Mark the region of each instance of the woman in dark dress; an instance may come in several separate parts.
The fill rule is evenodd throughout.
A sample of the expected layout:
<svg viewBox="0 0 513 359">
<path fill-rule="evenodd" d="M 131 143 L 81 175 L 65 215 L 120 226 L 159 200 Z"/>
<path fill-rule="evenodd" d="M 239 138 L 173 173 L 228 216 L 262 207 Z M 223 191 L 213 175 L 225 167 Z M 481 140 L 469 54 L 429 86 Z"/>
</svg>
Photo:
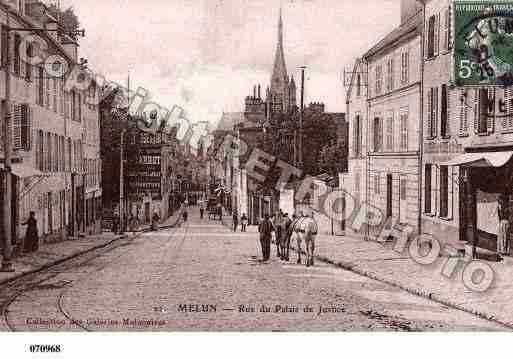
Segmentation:
<svg viewBox="0 0 513 359">
<path fill-rule="evenodd" d="M 38 250 L 39 248 L 38 232 L 37 225 L 37 221 L 35 218 L 35 212 L 31 211 L 28 220 L 22 225 L 27 225 L 24 249 L 24 251 L 29 252 L 33 252 Z"/>
</svg>

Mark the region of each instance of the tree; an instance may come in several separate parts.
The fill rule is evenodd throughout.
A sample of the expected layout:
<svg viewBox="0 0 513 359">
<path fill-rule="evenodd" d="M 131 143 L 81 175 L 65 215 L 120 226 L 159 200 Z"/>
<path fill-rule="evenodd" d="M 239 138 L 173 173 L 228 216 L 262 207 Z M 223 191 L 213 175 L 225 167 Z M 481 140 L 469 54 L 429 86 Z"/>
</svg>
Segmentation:
<svg viewBox="0 0 513 359">
<path fill-rule="evenodd" d="M 51 4 L 48 8 L 49 13 L 58 20 L 62 30 L 74 38 L 76 38 L 76 36 L 72 34 L 79 29 L 80 23 L 78 17 L 75 13 L 73 7 L 68 7 L 67 9 L 63 10 L 59 8 L 54 4 Z"/>
<path fill-rule="evenodd" d="M 321 150 L 319 155 L 318 166 L 321 172 L 325 172 L 335 177 L 338 173 L 343 172 L 347 170 L 347 161 L 348 155 L 346 147 L 338 143 L 332 143 L 324 146 Z"/>
</svg>

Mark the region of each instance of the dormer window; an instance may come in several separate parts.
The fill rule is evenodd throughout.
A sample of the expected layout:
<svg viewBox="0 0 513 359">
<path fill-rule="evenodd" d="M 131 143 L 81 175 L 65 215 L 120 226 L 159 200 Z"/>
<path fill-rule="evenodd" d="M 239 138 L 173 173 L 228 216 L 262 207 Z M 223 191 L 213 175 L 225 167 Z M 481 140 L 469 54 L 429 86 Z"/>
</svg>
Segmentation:
<svg viewBox="0 0 513 359">
<path fill-rule="evenodd" d="M 357 76 L 356 86 L 357 92 L 357 93 L 358 98 L 361 94 L 361 76 L 359 73 Z"/>
</svg>

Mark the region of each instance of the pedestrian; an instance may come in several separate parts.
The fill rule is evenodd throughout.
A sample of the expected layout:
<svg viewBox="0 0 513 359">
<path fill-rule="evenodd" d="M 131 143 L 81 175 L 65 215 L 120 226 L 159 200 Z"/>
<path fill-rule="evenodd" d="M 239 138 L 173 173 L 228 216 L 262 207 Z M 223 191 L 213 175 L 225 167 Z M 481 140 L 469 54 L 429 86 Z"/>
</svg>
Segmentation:
<svg viewBox="0 0 513 359">
<path fill-rule="evenodd" d="M 259 224 L 260 241 L 262 249 L 263 262 L 267 262 L 270 258 L 271 242 L 271 234 L 273 230 L 273 226 L 269 219 L 269 215 L 267 213 L 263 220 Z"/>
<path fill-rule="evenodd" d="M 285 261 L 289 261 L 290 244 L 291 230 L 292 221 L 289 216 L 288 213 L 285 213 L 283 221 L 283 225 L 281 241 L 282 247 L 282 259 Z"/>
<path fill-rule="evenodd" d="M 185 208 L 182 214 L 183 220 L 185 222 L 187 222 L 188 216 L 187 208 L 186 210 Z"/>
<path fill-rule="evenodd" d="M 241 217 L 241 232 L 246 232 L 246 228 L 248 223 L 248 218 L 244 212 L 243 215 Z"/>
<path fill-rule="evenodd" d="M 238 216 L 236 212 L 234 212 L 233 215 L 233 231 L 235 232 L 237 231 L 238 223 Z"/>
<path fill-rule="evenodd" d="M 39 242 L 37 225 L 37 221 L 35 217 L 35 212 L 31 211 L 29 214 L 29 217 L 26 222 L 23 223 L 23 225 L 27 225 L 25 240 L 24 247 L 24 252 L 36 252 L 39 248 Z"/>
<path fill-rule="evenodd" d="M 200 207 L 200 219 L 203 219 L 204 217 L 204 209 L 202 204 Z"/>
<path fill-rule="evenodd" d="M 274 234 L 274 241 L 276 245 L 276 254 L 277 258 L 281 258 L 280 246 L 279 241 L 279 235 L 281 232 L 279 228 L 281 223 L 280 214 L 276 213 L 277 214 L 273 214 L 270 220 L 271 222 Z"/>
<path fill-rule="evenodd" d="M 115 215 L 114 216 L 112 222 L 112 231 L 114 234 L 118 233 L 119 225 L 119 218 L 117 214 Z"/>
<path fill-rule="evenodd" d="M 151 227 L 152 225 L 152 230 L 156 231 L 157 229 L 158 231 L 158 223 L 160 219 L 159 215 L 155 212 L 152 218 L 152 222 Z"/>
<path fill-rule="evenodd" d="M 499 255 L 503 256 L 509 254 L 508 242 L 509 224 L 508 195 L 504 193 L 500 196 L 497 209 L 498 213 L 499 224 L 497 242 L 497 251 Z"/>
</svg>

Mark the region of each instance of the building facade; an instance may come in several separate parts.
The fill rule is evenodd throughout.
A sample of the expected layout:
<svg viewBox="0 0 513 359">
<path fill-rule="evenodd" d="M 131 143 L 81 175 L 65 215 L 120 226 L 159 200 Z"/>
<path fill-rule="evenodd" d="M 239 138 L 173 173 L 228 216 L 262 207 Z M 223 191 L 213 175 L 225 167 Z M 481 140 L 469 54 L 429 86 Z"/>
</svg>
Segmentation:
<svg viewBox="0 0 513 359">
<path fill-rule="evenodd" d="M 93 81 L 86 90 L 66 85 L 66 77 L 54 77 L 44 70 L 44 63 L 32 64 L 20 53 L 22 40 L 29 32 L 8 30 L 7 21 L 10 28 L 39 28 L 49 30 L 39 32 L 40 39 L 48 45 L 43 54 L 47 57 L 53 55 L 66 62 L 67 69 L 74 69 L 79 66 L 77 56 L 78 43 L 73 37 L 54 31 L 58 26 L 57 20 L 50 15 L 44 4 L 38 1 L 0 1 L 2 30 L 1 47 L 3 60 L 9 59 L 9 67 L 0 71 L 0 84 L 6 84 L 6 70 L 10 72 L 10 96 L 11 108 L 4 110 L 10 114 L 13 127 L 13 165 L 12 230 L 18 244 L 22 245 L 26 229 L 22 224 L 28 217 L 30 212 L 35 212 L 39 235 L 46 241 L 61 239 L 83 233 L 97 233 L 100 229 L 99 208 L 101 200 L 99 141 L 98 90 Z M 2 85 L 0 93 L 5 108 L 6 87 Z M 33 45 L 29 43 L 26 51 L 30 53 Z M 6 42 L 8 32 L 10 44 Z"/>
<path fill-rule="evenodd" d="M 441 241 L 459 249 L 466 244 L 474 243 L 479 247 L 496 251 L 499 222 L 497 209 L 501 196 L 505 196 L 506 207 L 511 208 L 512 191 L 511 184 L 512 165 L 510 160 L 513 147 L 513 90 L 509 87 L 480 87 L 468 88 L 456 87 L 453 71 L 454 41 L 454 8 L 465 1 L 433 0 L 425 2 L 424 88 L 423 171 L 423 231 L 434 236 Z M 500 31 L 504 31 L 505 19 L 497 18 Z M 483 32 L 487 31 L 486 24 L 478 24 Z"/>
<path fill-rule="evenodd" d="M 370 134 L 368 151 L 367 187 L 366 192 L 368 204 L 380 210 L 384 217 L 394 223 L 407 224 L 418 229 L 420 217 L 420 147 L 421 91 L 422 70 L 421 65 L 422 29 L 422 12 L 407 20 L 370 50 L 364 56 L 368 69 L 368 103 L 367 128 Z"/>
</svg>

